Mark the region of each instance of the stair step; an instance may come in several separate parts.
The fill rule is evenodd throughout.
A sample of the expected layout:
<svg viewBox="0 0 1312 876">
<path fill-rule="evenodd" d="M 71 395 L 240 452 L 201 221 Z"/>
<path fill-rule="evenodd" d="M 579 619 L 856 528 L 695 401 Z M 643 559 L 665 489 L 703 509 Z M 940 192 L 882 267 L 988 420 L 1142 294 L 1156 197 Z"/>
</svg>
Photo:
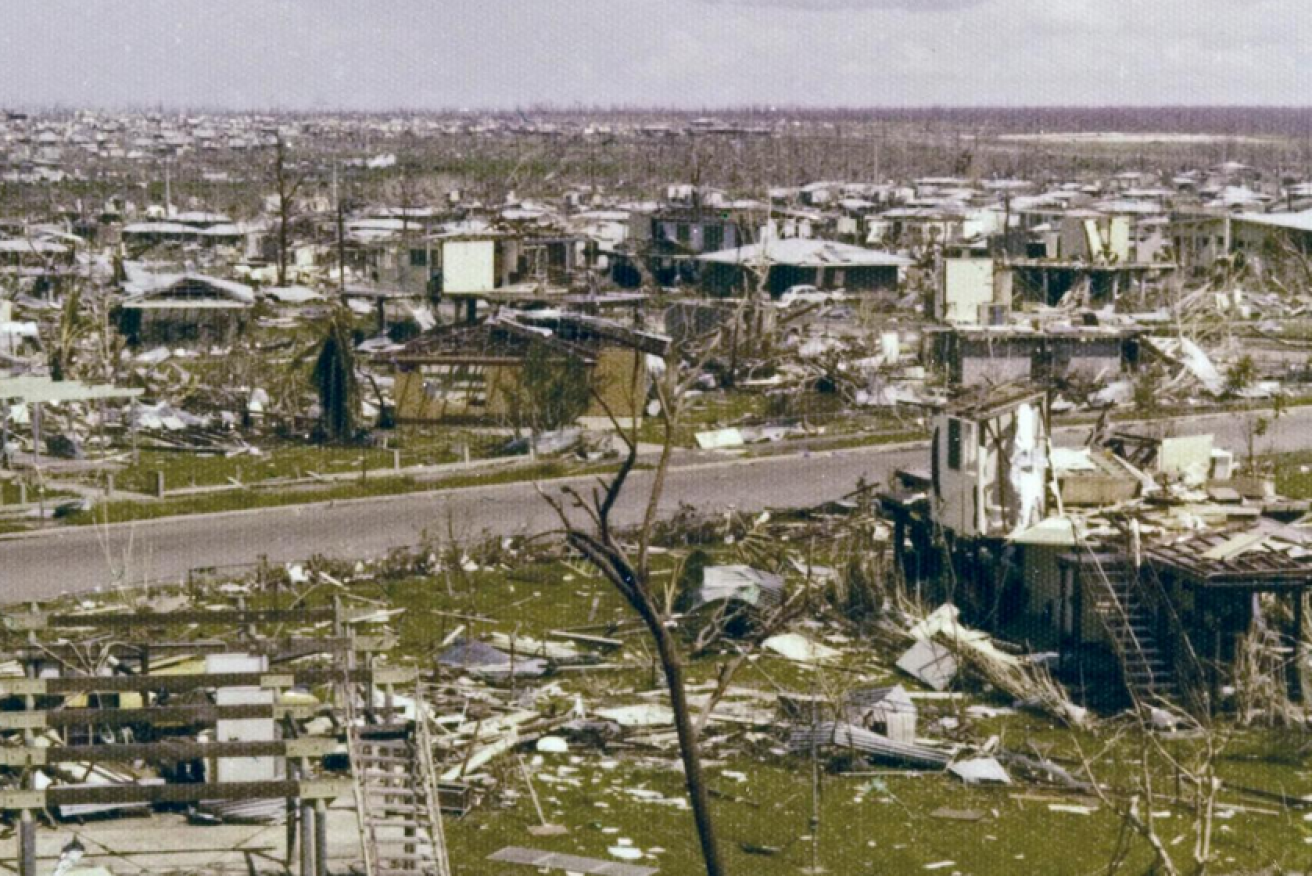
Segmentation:
<svg viewBox="0 0 1312 876">
<path fill-rule="evenodd" d="M 370 753 L 370 751 L 364 751 L 356 757 L 357 761 L 364 763 L 411 763 L 415 760 L 407 750 L 399 749 L 397 754 L 384 754 Z"/>
<path fill-rule="evenodd" d="M 435 860 L 435 854 L 430 850 L 416 852 L 406 851 L 393 851 L 375 850 L 379 862 L 395 867 L 403 867 L 416 866 L 422 869 L 431 869 L 432 865 Z"/>
<path fill-rule="evenodd" d="M 370 811 L 375 815 L 380 815 L 384 813 L 411 814 L 420 813 L 427 814 L 429 809 L 426 803 L 420 804 L 398 803 L 379 803 Z M 376 823 L 381 824 L 385 823 L 385 819 L 379 818 Z"/>
</svg>

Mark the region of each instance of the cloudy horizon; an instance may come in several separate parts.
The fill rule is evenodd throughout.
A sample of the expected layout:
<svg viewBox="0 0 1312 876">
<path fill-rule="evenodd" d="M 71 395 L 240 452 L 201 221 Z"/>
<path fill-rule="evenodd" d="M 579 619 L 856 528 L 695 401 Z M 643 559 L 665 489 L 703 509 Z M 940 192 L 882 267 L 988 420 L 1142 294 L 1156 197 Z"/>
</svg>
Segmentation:
<svg viewBox="0 0 1312 876">
<path fill-rule="evenodd" d="M 810 0 L 557 0 L 482 0 L 476 9 L 450 0 L 393 0 L 382 8 L 344 0 L 47 0 L 9 4 L 0 37 L 0 106 L 121 109 L 152 107 L 243 110 L 426 110 L 617 106 L 695 109 L 743 106 L 820 107 L 1024 106 L 1292 106 L 1306 104 L 1312 74 L 1301 49 L 1312 34 L 1312 8 L 1303 0 Z"/>
</svg>

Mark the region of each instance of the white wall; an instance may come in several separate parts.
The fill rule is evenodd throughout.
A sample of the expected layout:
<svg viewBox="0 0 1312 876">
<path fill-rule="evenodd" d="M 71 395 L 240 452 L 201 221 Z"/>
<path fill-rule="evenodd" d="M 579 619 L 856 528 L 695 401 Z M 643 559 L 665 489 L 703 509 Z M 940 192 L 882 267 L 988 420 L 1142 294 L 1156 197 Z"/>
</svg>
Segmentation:
<svg viewBox="0 0 1312 876">
<path fill-rule="evenodd" d="M 942 286 L 936 299 L 935 316 L 940 321 L 974 324 L 979 323 L 979 306 L 994 302 L 994 264 L 992 259 L 960 259 L 950 258 L 944 260 L 944 276 Z"/>
<path fill-rule="evenodd" d="M 496 242 L 492 240 L 475 240 L 471 241 L 446 241 L 443 246 L 442 272 L 443 276 L 443 290 L 447 292 L 487 292 L 496 288 L 495 264 L 495 252 Z"/>
</svg>

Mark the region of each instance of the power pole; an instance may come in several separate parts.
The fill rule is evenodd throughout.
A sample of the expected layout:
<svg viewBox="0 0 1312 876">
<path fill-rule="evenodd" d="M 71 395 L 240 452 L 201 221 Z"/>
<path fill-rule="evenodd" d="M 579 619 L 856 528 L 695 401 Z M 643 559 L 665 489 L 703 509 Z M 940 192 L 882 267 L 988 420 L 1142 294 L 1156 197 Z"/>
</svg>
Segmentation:
<svg viewBox="0 0 1312 876">
<path fill-rule="evenodd" d="M 332 186 L 336 209 L 338 263 L 338 285 L 339 295 L 344 298 L 345 292 L 345 244 L 344 211 L 338 183 L 338 175 L 337 166 L 334 161 L 333 169 Z"/>
</svg>

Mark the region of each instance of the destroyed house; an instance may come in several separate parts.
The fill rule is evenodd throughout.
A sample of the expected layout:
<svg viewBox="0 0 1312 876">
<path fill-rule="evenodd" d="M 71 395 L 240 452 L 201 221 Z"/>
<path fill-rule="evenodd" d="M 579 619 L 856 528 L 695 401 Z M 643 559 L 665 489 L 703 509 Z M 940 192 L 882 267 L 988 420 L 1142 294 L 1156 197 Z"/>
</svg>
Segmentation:
<svg viewBox="0 0 1312 876">
<path fill-rule="evenodd" d="M 130 295 L 118 305 L 118 327 L 132 345 L 205 346 L 230 344 L 246 326 L 255 298 L 253 289 L 241 283 L 195 274 L 188 274 L 177 278 L 154 282 Z"/>
<path fill-rule="evenodd" d="M 1043 384 L 1053 381 L 1105 382 L 1118 378 L 1137 361 L 1140 332 L 1135 329 L 1094 325 L 1084 325 L 1038 328 L 1022 325 L 930 327 L 925 334 L 925 356 L 927 364 L 944 372 L 953 386 L 970 387 L 1026 382 Z"/>
<path fill-rule="evenodd" d="M 653 253 L 663 253 L 693 255 L 736 247 L 745 243 L 748 236 L 732 212 L 721 209 L 691 208 L 665 209 L 650 215 L 637 215 L 636 221 L 650 224 L 649 236 Z"/>
<path fill-rule="evenodd" d="M 958 605 L 994 623 L 1025 622 L 1025 637 L 1038 647 L 1054 650 L 1062 670 L 1087 681 L 1117 677 L 1134 700 L 1142 705 L 1168 700 L 1197 714 L 1239 704 L 1226 701 L 1255 680 L 1245 676 L 1265 654 L 1267 680 L 1296 700 L 1304 697 L 1297 669 L 1305 663 L 1304 594 L 1312 583 L 1312 529 L 1286 521 L 1306 512 L 1307 504 L 1282 500 L 1254 478 L 1235 477 L 1230 454 L 1214 449 L 1211 435 L 1186 435 L 1160 439 L 1115 432 L 1099 446 L 1045 448 L 1048 438 L 1036 421 L 1031 432 L 1021 406 L 1041 411 L 1043 398 L 1014 390 L 992 402 L 953 404 L 936 417 L 929 476 L 901 471 L 879 499 L 893 522 L 896 567 L 918 586 L 949 586 Z M 990 453 L 979 447 L 980 434 L 1002 446 Z M 1097 694 L 1119 697 L 1120 685 Z"/>
<path fill-rule="evenodd" d="M 66 244 L 48 239 L 0 239 L 0 268 L 30 268 L 43 269 L 58 266 L 72 266 L 74 259 L 74 249 Z"/>
<path fill-rule="evenodd" d="M 1080 657 L 1092 652 L 1117 657 L 1126 687 L 1142 701 L 1165 697 L 1200 712 L 1222 707 L 1226 688 L 1246 681 L 1239 677 L 1256 633 L 1294 659 L 1281 660 L 1287 675 L 1273 680 L 1286 688 L 1292 701 L 1305 701 L 1298 670 L 1305 658 L 1304 596 L 1312 582 L 1312 534 L 1305 528 L 1264 518 L 1178 535 L 1167 534 L 1152 540 L 1134 534 L 1139 526 L 1122 538 L 1106 539 L 1062 555 L 1058 592 L 1046 594 L 1053 606 L 1048 612 L 1058 620 L 1062 652 Z"/>
<path fill-rule="evenodd" d="M 762 287 L 776 298 L 791 287 L 809 284 L 822 291 L 843 290 L 854 293 L 896 292 L 904 269 L 912 264 L 911 260 L 894 254 L 836 242 L 804 238 L 772 238 L 765 242 L 705 254 L 698 257 L 703 266 L 700 285 L 711 295 L 733 295 Z"/>
<path fill-rule="evenodd" d="M 1113 303 L 1123 295 L 1140 291 L 1148 284 L 1160 279 L 1175 269 L 1174 264 L 1165 262 L 1089 262 L 1078 259 L 1027 259 L 1011 259 L 1007 264 L 1012 274 L 1012 300 L 1054 306 L 1072 300 L 1088 304 Z"/>
<path fill-rule="evenodd" d="M 485 293 L 519 283 L 533 282 L 565 285 L 581 266 L 587 248 L 582 238 L 570 235 L 546 235 L 518 236 L 490 232 L 485 234 L 434 235 L 375 242 L 361 247 L 361 272 L 375 282 L 386 283 L 413 294 L 446 293 L 457 296 L 467 293 Z"/>
<path fill-rule="evenodd" d="M 586 370 L 591 396 L 580 422 L 609 426 L 612 413 L 622 424 L 641 417 L 648 393 L 647 355 L 664 356 L 666 341 L 656 336 L 632 331 L 607 321 L 560 314 L 550 327 L 506 319 L 495 319 L 472 325 L 442 326 L 411 341 L 402 350 L 388 357 L 396 370 L 394 396 L 399 423 L 442 423 L 461 422 L 510 423 L 515 417 L 518 400 L 522 398 L 527 367 L 533 350 L 544 350 L 549 359 L 581 363 Z"/>
<path fill-rule="evenodd" d="M 243 247 L 249 233 L 242 226 L 226 222 L 207 225 L 198 223 L 187 223 L 176 221 L 156 221 L 128 224 L 121 229 L 120 235 L 124 248 L 130 253 L 140 253 L 158 244 L 193 244 L 209 247 Z"/>
<path fill-rule="evenodd" d="M 659 283 L 666 285 L 695 281 L 701 266 L 694 258 L 699 255 L 742 246 L 751 242 L 753 234 L 747 223 L 731 210 L 696 206 L 689 207 L 673 206 L 660 209 L 653 213 L 633 213 L 630 218 L 626 244 L 627 256 L 617 257 L 613 271 L 614 280 L 624 287 L 636 287 L 642 284 L 642 272 L 634 262 L 637 258 Z"/>
<path fill-rule="evenodd" d="M 934 417 L 931 444 L 931 487 L 930 504 L 933 521 L 959 538 L 1004 538 L 1033 526 L 1045 516 L 1048 498 L 1048 408 L 1045 394 L 1031 389 L 1003 389 L 988 393 L 984 400 L 958 402 L 947 406 Z"/>
</svg>

